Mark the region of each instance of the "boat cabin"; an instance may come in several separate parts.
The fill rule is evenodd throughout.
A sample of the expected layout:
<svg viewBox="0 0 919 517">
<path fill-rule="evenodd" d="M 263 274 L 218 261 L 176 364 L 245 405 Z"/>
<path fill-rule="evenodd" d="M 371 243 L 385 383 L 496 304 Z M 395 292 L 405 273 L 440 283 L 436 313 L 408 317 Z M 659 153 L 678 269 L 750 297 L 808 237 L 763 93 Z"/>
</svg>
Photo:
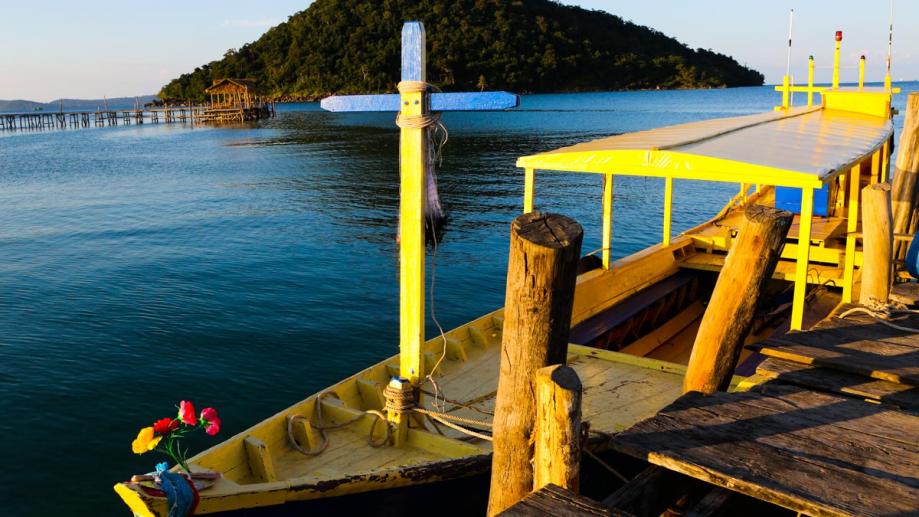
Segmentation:
<svg viewBox="0 0 919 517">
<path fill-rule="evenodd" d="M 719 271 L 739 228 L 743 208 L 753 203 L 779 207 L 793 212 L 796 216 L 773 278 L 794 284 L 790 329 L 804 329 L 805 299 L 810 286 L 821 285 L 842 288 L 842 302 L 851 301 L 858 283 L 861 252 L 858 242 L 859 218 L 859 194 L 864 184 L 887 181 L 893 129 L 890 106 L 892 89 L 823 89 L 821 105 L 797 107 L 783 106 L 770 113 L 703 121 L 614 136 L 519 158 L 516 165 L 525 169 L 524 212 L 534 210 L 537 173 L 573 172 L 599 174 L 604 178 L 602 201 L 603 226 L 602 269 L 611 273 L 628 266 L 632 256 L 617 263 L 610 263 L 612 224 L 613 184 L 616 176 L 661 177 L 664 181 L 663 234 L 657 250 L 673 255 L 675 268 Z M 737 183 L 739 192 L 714 220 L 674 237 L 670 234 L 674 179 Z M 656 277 L 627 273 L 619 274 L 623 290 L 635 292 L 655 283 L 673 272 L 665 269 Z"/>
</svg>

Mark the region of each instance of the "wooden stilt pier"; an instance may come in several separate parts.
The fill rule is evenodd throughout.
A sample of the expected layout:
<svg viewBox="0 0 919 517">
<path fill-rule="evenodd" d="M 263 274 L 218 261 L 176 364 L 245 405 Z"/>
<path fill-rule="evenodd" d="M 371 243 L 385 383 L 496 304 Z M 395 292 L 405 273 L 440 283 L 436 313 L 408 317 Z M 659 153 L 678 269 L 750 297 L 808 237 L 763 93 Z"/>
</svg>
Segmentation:
<svg viewBox="0 0 919 517">
<path fill-rule="evenodd" d="M 182 123 L 189 124 L 234 122 L 238 123 L 266 118 L 273 118 L 276 114 L 274 104 L 266 101 L 261 101 L 257 104 L 253 103 L 250 107 L 231 108 L 215 107 L 211 105 L 166 105 L 158 107 L 122 109 L 118 110 L 104 108 L 93 111 L 73 111 L 14 113 L 0 113 L 0 130 L 20 130 L 24 131 L 115 126 L 136 124 Z"/>
</svg>

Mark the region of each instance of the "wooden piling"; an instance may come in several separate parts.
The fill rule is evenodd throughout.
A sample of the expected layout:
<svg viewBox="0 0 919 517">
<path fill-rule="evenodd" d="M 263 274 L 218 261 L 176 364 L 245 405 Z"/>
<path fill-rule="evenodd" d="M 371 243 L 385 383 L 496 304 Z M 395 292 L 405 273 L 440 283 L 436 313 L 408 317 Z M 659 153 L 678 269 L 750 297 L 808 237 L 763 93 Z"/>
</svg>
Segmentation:
<svg viewBox="0 0 919 517">
<path fill-rule="evenodd" d="M 537 370 L 535 379 L 536 399 L 536 419 L 534 460 L 533 464 L 534 476 L 533 491 L 538 490 L 544 486 L 551 483 L 575 492 L 579 492 L 579 479 L 581 452 L 581 410 L 582 388 L 581 382 L 573 368 L 563 365 L 554 365 Z"/>
<path fill-rule="evenodd" d="M 892 280 L 892 248 L 893 240 L 891 200 L 891 186 L 886 183 L 877 183 L 865 187 L 862 191 L 863 266 L 861 272 L 861 285 L 859 301 L 862 305 L 873 301 L 884 303 L 888 301 Z"/>
<path fill-rule="evenodd" d="M 694 343 L 683 386 L 684 392 L 697 391 L 710 394 L 728 387 L 742 348 L 743 341 L 751 326 L 763 288 L 773 273 L 793 218 L 792 213 L 760 205 L 752 205 L 746 209 L 737 240 L 728 253 Z"/>
<path fill-rule="evenodd" d="M 909 233 L 914 232 L 916 228 L 911 228 L 911 221 L 915 220 L 919 209 L 916 205 L 919 200 L 919 148 L 919 92 L 911 92 L 906 103 L 904 120 L 899 143 L 895 168 L 892 181 L 891 198 L 893 224 L 892 228 L 895 233 Z M 897 243 L 896 256 L 901 259 L 905 257 L 907 244 Z"/>
<path fill-rule="evenodd" d="M 534 390 L 535 370 L 553 364 L 563 364 L 566 359 L 577 267 L 583 234 L 581 226 L 570 218 L 555 214 L 543 214 L 535 211 L 517 217 L 512 224 L 506 293 L 505 315 L 495 413 L 491 487 L 487 515 L 495 515 L 508 508 L 529 493 L 533 489 L 532 440 L 536 416 Z"/>
</svg>

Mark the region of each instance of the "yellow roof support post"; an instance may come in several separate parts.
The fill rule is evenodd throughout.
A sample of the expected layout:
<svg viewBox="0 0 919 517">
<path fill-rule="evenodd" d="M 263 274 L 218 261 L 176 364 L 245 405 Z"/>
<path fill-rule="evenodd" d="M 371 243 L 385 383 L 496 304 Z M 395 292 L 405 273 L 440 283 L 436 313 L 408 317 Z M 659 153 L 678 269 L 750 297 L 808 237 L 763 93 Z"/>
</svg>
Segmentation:
<svg viewBox="0 0 919 517">
<path fill-rule="evenodd" d="M 613 191 L 613 173 L 608 173 L 603 176 L 603 188 L 602 203 L 603 207 L 602 250 L 602 265 L 603 269 L 608 270 L 610 265 L 610 258 L 612 231 Z"/>
<path fill-rule="evenodd" d="M 871 178 L 870 183 L 873 184 L 877 183 L 881 181 L 881 157 L 882 149 L 879 149 L 873 153 L 871 157 Z"/>
<path fill-rule="evenodd" d="M 535 170 L 532 168 L 526 168 L 525 171 L 524 206 L 524 214 L 533 211 L 535 180 Z"/>
<path fill-rule="evenodd" d="M 860 164 L 856 164 L 850 169 L 848 183 L 849 187 L 848 192 L 848 198 L 849 208 L 848 212 L 846 245 L 844 271 L 842 303 L 850 303 L 853 299 L 856 238 L 854 235 L 857 230 L 859 210 L 859 191 L 861 175 Z"/>
<path fill-rule="evenodd" d="M 889 139 L 882 145 L 881 156 L 881 172 L 882 182 L 885 182 L 889 180 L 889 169 L 890 147 L 890 141 Z"/>
<path fill-rule="evenodd" d="M 807 98 L 807 106 L 809 107 L 813 106 L 814 86 L 814 73 L 815 65 L 813 56 L 811 55 L 808 59 L 808 75 Z"/>
<path fill-rule="evenodd" d="M 814 188 L 802 188 L 801 208 L 800 212 L 796 270 L 790 330 L 799 330 L 803 329 L 803 319 L 810 251 L 810 239 L 813 209 Z"/>
<path fill-rule="evenodd" d="M 663 224 L 663 236 L 662 245 L 666 247 L 670 245 L 671 237 L 672 206 L 673 177 L 668 175 L 665 179 L 664 201 Z"/>
<path fill-rule="evenodd" d="M 839 87 L 840 63 L 840 55 L 842 36 L 842 31 L 836 31 L 835 38 L 835 46 L 832 81 L 832 89 L 837 90 Z"/>
<path fill-rule="evenodd" d="M 783 75 L 782 92 L 782 108 L 787 110 L 790 106 L 790 98 L 791 94 L 790 89 L 790 79 L 788 75 Z"/>
<path fill-rule="evenodd" d="M 865 63 L 866 59 L 864 55 L 862 55 L 859 60 L 859 75 L 858 86 L 859 90 L 863 90 L 864 88 L 865 67 Z"/>
</svg>

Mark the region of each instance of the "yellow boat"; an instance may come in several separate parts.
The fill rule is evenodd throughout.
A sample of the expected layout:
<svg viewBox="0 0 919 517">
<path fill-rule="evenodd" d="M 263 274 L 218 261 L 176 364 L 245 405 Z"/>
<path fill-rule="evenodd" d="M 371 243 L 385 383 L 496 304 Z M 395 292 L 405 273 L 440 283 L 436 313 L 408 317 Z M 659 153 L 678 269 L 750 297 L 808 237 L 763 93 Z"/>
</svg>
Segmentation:
<svg viewBox="0 0 919 517">
<path fill-rule="evenodd" d="M 749 342 L 790 329 L 802 329 L 826 316 L 840 301 L 850 301 L 858 288 L 861 253 L 857 239 L 860 186 L 888 179 L 892 131 L 891 89 L 791 87 L 786 80 L 783 105 L 769 113 L 691 123 L 611 137 L 520 158 L 516 164 L 524 170 L 524 212 L 535 208 L 538 177 L 563 171 L 602 175 L 603 248 L 595 265 L 577 276 L 568 361 L 584 383 L 583 418 L 596 431 L 612 434 L 654 414 L 681 395 L 683 376 L 705 305 L 717 275 L 736 236 L 743 210 L 752 203 L 791 208 L 797 214 Z M 427 341 L 416 351 L 403 340 L 400 353 L 327 388 L 188 460 L 194 472 L 220 474 L 210 487 L 202 488 L 196 513 L 203 514 L 392 488 L 468 476 L 489 469 L 491 448 L 489 427 L 496 394 L 504 312 L 500 309 Z M 614 177 L 637 176 L 660 178 L 664 193 L 662 242 L 617 261 L 610 260 Z M 671 205 L 677 180 L 733 183 L 739 186 L 737 195 L 711 220 L 677 236 L 671 236 Z M 116 484 L 115 489 L 136 515 L 165 517 L 168 503 L 149 481 L 135 481 Z M 414 407 L 398 407 L 405 387 L 420 389 L 420 399 Z M 731 389 L 743 390 L 763 381 L 756 376 L 735 375 Z M 792 109 L 789 101 L 792 91 L 808 91 L 809 105 Z M 424 300 L 406 292 L 403 285 L 403 304 Z M 811 105 L 814 91 L 821 94 L 820 104 Z"/>
</svg>

